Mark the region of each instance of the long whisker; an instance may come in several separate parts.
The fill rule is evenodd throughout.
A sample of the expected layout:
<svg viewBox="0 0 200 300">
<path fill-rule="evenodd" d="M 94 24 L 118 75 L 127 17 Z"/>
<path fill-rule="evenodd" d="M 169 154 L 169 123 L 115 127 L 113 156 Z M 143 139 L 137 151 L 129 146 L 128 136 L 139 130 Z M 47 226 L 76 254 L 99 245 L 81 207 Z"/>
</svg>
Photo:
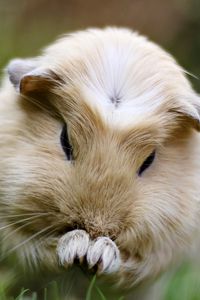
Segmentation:
<svg viewBox="0 0 200 300">
<path fill-rule="evenodd" d="M 184 73 L 192 77 L 193 78 L 194 78 L 198 80 L 200 79 L 198 76 L 184 69 L 182 69 Z"/>
<path fill-rule="evenodd" d="M 11 226 L 19 224 L 25 221 L 26 221 L 40 217 L 37 215 L 35 216 L 34 216 L 20 220 L 17 221 L 9 224 L 2 227 L 0 227 L 0 231 L 7 228 L 11 227 Z"/>
<path fill-rule="evenodd" d="M 39 250 L 41 246 L 42 248 L 44 243 L 49 241 L 48 237 L 54 233 L 56 230 L 57 232 L 57 227 L 55 228 L 52 230 L 51 230 L 43 235 L 43 236 L 40 237 L 36 240 L 32 242 L 32 246 L 38 250 Z M 32 261 L 31 261 L 29 257 L 27 257 L 27 258 L 29 262 L 29 264 L 33 266 L 34 265 Z M 48 244 L 46 245 L 43 247 L 48 246 Z"/>
<path fill-rule="evenodd" d="M 2 216 L 0 212 L 0 219 L 2 219 L 2 217 L 5 217 L 5 219 L 17 217 L 32 216 L 36 215 L 41 216 L 48 215 L 52 214 L 50 212 L 46 212 L 42 213 L 39 212 L 35 213 L 28 213 L 20 214 L 8 215 L 2 214 Z"/>
<path fill-rule="evenodd" d="M 2 206 L 1 211 L 4 210 L 8 209 L 10 213 L 10 211 L 15 211 L 15 209 L 19 209 L 25 211 L 30 212 L 30 210 L 25 208 L 19 203 L 12 203 L 12 206 L 10 202 L 5 200 L 6 199 L 1 199 L 0 202 L 1 205 L 5 207 L 3 207 Z M 41 212 L 42 213 L 45 211 L 36 211 L 35 213 Z"/>
<path fill-rule="evenodd" d="M 47 227 L 38 232 L 37 232 L 28 238 L 23 241 L 19 244 L 14 247 L 8 251 L 6 255 L 3 257 L 1 261 L 8 257 L 11 254 L 16 250 L 20 248 L 22 246 L 29 242 L 38 236 L 46 231 L 47 231 L 55 225 L 51 225 Z"/>
<path fill-rule="evenodd" d="M 9 237 L 13 236 L 13 234 L 19 231 L 29 225 L 34 223 L 34 222 L 38 220 L 34 220 L 37 218 L 33 219 L 32 221 L 26 223 L 21 226 L 20 226 L 14 230 L 12 231 L 2 239 L 2 242 L 5 242 Z M 39 217 L 38 215 L 37 217 Z"/>
<path fill-rule="evenodd" d="M 40 237 L 38 243 L 37 241 L 37 246 L 39 246 L 43 244 L 49 236 L 53 234 L 53 233 L 57 231 L 58 227 L 55 228 L 49 232 L 47 232 L 44 236 Z"/>
</svg>

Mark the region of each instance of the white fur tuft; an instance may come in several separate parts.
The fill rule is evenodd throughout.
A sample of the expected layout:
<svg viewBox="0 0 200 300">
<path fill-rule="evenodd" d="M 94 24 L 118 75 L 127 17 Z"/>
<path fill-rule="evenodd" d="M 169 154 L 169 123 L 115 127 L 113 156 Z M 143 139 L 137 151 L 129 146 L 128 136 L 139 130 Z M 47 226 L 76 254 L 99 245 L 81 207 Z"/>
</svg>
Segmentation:
<svg viewBox="0 0 200 300">
<path fill-rule="evenodd" d="M 111 273 L 116 272 L 119 270 L 121 261 L 120 260 L 120 254 L 118 249 L 116 245 L 110 238 L 106 237 L 100 237 L 96 240 L 91 242 L 87 254 L 87 261 L 89 265 L 90 268 L 94 267 L 97 263 L 98 267 L 98 273 Z"/>
<path fill-rule="evenodd" d="M 57 251 L 61 265 L 63 265 L 67 266 L 72 265 L 75 259 L 77 258 L 80 260 L 85 256 L 89 245 L 89 235 L 83 230 L 75 230 L 69 232 L 62 237 L 61 238 L 58 244 Z"/>
</svg>

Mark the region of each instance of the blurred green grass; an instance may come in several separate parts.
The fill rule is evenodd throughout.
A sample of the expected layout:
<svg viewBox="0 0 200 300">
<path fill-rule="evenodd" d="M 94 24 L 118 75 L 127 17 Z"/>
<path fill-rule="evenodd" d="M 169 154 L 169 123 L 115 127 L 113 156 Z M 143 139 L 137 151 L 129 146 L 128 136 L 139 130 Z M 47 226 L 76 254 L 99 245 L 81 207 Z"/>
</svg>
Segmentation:
<svg viewBox="0 0 200 300">
<path fill-rule="evenodd" d="M 184 263 L 171 277 L 167 283 L 164 288 L 164 295 L 163 300 L 200 300 L 200 271 L 198 266 L 187 263 Z M 18 297 L 6 297 L 6 288 L 9 284 L 11 277 L 8 276 L 3 278 L 5 280 L 0 282 L 0 300 L 41 300 L 41 296 L 38 297 L 37 293 L 29 290 L 21 289 L 21 292 Z M 99 288 L 96 283 L 96 276 L 94 276 L 88 284 L 88 288 L 85 292 L 85 296 L 82 300 L 110 300 L 104 293 L 104 291 Z M 63 300 L 64 298 L 60 296 L 59 286 L 56 281 L 51 281 L 44 290 L 42 300 L 49 300 L 49 298 L 55 300 Z M 127 298 L 120 295 L 115 300 L 124 300 Z M 69 293 L 65 300 L 71 300 Z"/>
<path fill-rule="evenodd" d="M 180 268 L 176 273 L 171 279 L 166 289 L 166 293 L 165 298 L 164 300 L 200 300 L 200 273 L 199 264 L 195 265 L 185 264 L 180 267 Z"/>
</svg>

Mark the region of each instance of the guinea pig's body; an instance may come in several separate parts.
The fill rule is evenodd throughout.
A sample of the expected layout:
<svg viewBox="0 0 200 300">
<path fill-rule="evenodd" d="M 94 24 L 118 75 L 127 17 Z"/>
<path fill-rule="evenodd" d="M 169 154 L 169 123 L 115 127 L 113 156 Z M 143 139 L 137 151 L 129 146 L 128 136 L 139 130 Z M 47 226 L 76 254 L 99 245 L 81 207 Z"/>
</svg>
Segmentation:
<svg viewBox="0 0 200 300">
<path fill-rule="evenodd" d="M 125 29 L 108 28 L 104 30 L 94 29 L 80 32 L 64 37 L 45 50 L 40 57 L 30 60 L 13 60 L 7 68 L 11 83 L 6 78 L 2 87 L 0 97 L 0 203 L 3 246 L 7 254 L 15 252 L 23 263 L 32 265 L 36 268 L 40 266 L 57 271 L 60 267 L 69 268 L 77 259 L 81 265 L 83 259 L 88 268 L 96 268 L 101 277 L 122 289 L 132 289 L 136 286 L 151 280 L 190 252 L 199 240 L 200 206 L 200 140 L 198 132 L 200 125 L 200 103 L 198 95 L 192 89 L 182 70 L 168 54 L 145 38 Z"/>
</svg>

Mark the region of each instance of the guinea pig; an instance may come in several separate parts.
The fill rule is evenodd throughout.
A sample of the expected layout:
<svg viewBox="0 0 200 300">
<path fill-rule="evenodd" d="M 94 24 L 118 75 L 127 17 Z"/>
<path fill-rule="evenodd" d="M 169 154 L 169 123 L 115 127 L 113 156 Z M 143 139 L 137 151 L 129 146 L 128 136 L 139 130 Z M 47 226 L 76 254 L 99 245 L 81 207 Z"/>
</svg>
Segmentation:
<svg viewBox="0 0 200 300">
<path fill-rule="evenodd" d="M 30 59 L 15 59 L 8 65 L 0 94 L 0 218 L 2 242 L 6 256 L 14 252 L 22 264 L 32 266 L 37 269 L 41 267 L 53 270 L 68 269 L 78 261 L 80 265 L 84 261 L 88 269 L 93 268 L 105 281 L 109 280 L 119 288 L 132 290 L 132 300 L 138 285 L 144 284 L 161 274 L 190 253 L 199 239 L 200 213 L 200 136 L 200 99 L 191 86 L 184 71 L 168 53 L 146 38 L 130 30 L 121 28 L 106 28 L 104 29 L 89 29 L 64 36 L 44 50 L 40 56 Z M 146 298 L 145 293 L 140 299 Z"/>
</svg>

